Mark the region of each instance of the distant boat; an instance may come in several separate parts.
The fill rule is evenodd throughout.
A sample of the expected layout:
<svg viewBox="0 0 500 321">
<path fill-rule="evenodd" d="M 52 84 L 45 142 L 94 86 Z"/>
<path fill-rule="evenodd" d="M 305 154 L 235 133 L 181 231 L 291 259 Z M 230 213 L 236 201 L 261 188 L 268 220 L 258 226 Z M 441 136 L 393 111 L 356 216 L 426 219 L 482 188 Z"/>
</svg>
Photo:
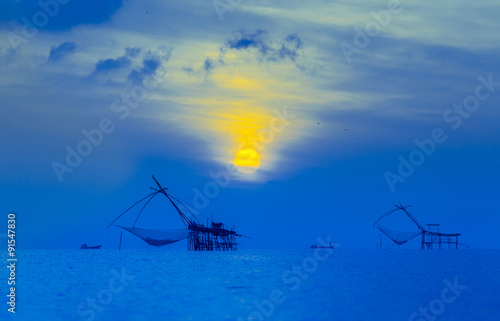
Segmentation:
<svg viewBox="0 0 500 321">
<path fill-rule="evenodd" d="M 334 249 L 335 247 L 335 246 L 331 244 L 331 243 L 330 241 L 328 246 L 319 246 L 316 244 L 311 245 L 311 248 L 315 249 L 318 248 L 323 248 Z"/>
<path fill-rule="evenodd" d="M 81 249 L 99 249 L 103 246 L 101 245 L 91 246 L 87 246 L 87 244 L 83 244 L 80 248 Z"/>
</svg>

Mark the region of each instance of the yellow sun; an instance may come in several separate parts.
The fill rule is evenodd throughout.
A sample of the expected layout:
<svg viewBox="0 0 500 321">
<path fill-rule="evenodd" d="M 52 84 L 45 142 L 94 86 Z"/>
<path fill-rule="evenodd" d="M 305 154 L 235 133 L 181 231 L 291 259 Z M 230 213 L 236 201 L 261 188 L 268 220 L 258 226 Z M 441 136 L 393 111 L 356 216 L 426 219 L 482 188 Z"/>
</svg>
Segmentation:
<svg viewBox="0 0 500 321">
<path fill-rule="evenodd" d="M 245 148 L 240 150 L 235 157 L 234 163 L 239 172 L 246 174 L 250 174 L 256 171 L 260 166 L 260 157 L 258 153 L 252 148 Z"/>
</svg>

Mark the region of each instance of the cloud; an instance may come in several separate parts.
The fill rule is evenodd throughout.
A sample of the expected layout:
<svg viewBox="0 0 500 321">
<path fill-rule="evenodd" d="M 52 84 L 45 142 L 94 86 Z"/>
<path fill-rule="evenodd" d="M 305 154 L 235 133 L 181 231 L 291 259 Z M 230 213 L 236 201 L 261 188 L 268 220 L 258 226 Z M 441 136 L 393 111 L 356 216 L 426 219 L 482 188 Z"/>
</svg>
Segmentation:
<svg viewBox="0 0 500 321">
<path fill-rule="evenodd" d="M 145 57 L 142 62 L 142 67 L 134 69 L 128 74 L 128 79 L 135 83 L 141 83 L 147 75 L 153 75 L 162 69 L 164 63 L 166 63 L 170 58 L 171 54 L 171 50 L 162 47 L 155 52 L 148 51 L 145 55 Z"/>
<path fill-rule="evenodd" d="M 299 55 L 299 50 L 302 49 L 303 44 L 301 39 L 296 35 L 298 34 L 291 34 L 286 37 L 284 41 L 282 42 L 281 47 L 278 53 L 280 58 L 284 60 L 287 56 L 288 57 L 293 61 L 297 60 L 296 59 Z"/>
<path fill-rule="evenodd" d="M 103 60 L 98 61 L 95 66 L 95 69 L 93 73 L 95 75 L 99 74 L 103 74 L 116 70 L 128 67 L 131 65 L 131 59 L 127 56 L 123 56 L 115 59 L 111 58 Z"/>
<path fill-rule="evenodd" d="M 47 17 L 49 17 L 47 24 L 42 28 L 48 30 L 68 30 L 83 24 L 97 25 L 110 20 L 113 15 L 123 6 L 123 0 L 109 0 L 105 2 L 98 0 L 74 1 L 69 1 L 65 4 L 60 4 L 56 1 L 2 1 L 0 4 L 0 22 L 17 22 L 21 25 L 25 25 L 24 18 L 31 22 L 33 21 L 33 16 L 40 12 L 44 14 L 48 13 Z"/>
<path fill-rule="evenodd" d="M 205 70 L 207 74 L 211 72 L 210 71 L 214 69 L 216 65 L 212 59 L 208 58 L 204 61 L 203 68 Z"/>
<path fill-rule="evenodd" d="M 96 63 L 95 68 L 91 76 L 95 76 L 101 74 L 107 74 L 111 72 L 116 71 L 130 67 L 132 63 L 132 58 L 136 58 L 141 53 L 141 48 L 131 48 L 127 47 L 125 50 L 125 55 L 117 58 L 111 58 L 100 60 Z"/>
<path fill-rule="evenodd" d="M 128 81 L 135 83 L 141 83 L 147 75 L 154 75 L 164 68 L 164 64 L 170 59 L 171 53 L 171 49 L 162 46 L 155 50 L 149 50 L 143 53 L 141 48 L 137 47 L 128 47 L 124 49 L 125 53 L 123 56 L 114 58 L 100 59 L 95 65 L 94 70 L 90 75 L 90 77 L 109 76 L 115 81 L 117 80 L 121 83 Z"/>
<path fill-rule="evenodd" d="M 241 50 L 245 50 L 251 48 L 255 48 L 265 56 L 271 49 L 269 45 L 267 44 L 265 39 L 266 33 L 264 30 L 259 29 L 252 33 L 248 33 L 244 31 L 240 31 L 238 35 L 233 39 L 226 42 L 226 46 L 230 49 Z"/>
<path fill-rule="evenodd" d="M 251 49 L 257 49 L 257 55 L 253 57 L 259 62 L 275 62 L 284 61 L 288 59 L 296 64 L 296 66 L 302 68 L 297 61 L 302 55 L 303 42 L 299 36 L 295 33 L 286 35 L 282 41 L 272 41 L 265 30 L 258 29 L 252 32 L 239 31 L 234 35 L 232 39 L 226 41 L 223 46 L 219 49 L 220 54 L 218 58 L 213 58 L 207 57 L 202 65 L 202 69 L 207 76 L 210 73 L 216 68 L 225 65 L 230 65 L 232 60 L 236 56 L 231 53 L 235 53 L 241 57 L 245 56 L 245 52 L 249 52 L 252 56 Z M 230 60 L 228 56 L 232 57 Z"/>
<path fill-rule="evenodd" d="M 264 58 L 268 61 L 275 61 L 284 60 L 287 58 L 295 62 L 297 58 L 301 55 L 301 50 L 303 47 L 303 42 L 299 36 L 295 33 L 287 35 L 283 40 L 274 42 L 269 39 L 266 31 L 259 29 L 253 32 L 239 31 L 233 39 L 227 41 L 224 48 L 221 48 L 222 53 L 228 50 L 247 50 L 254 48 L 258 50 L 262 58 Z"/>
<path fill-rule="evenodd" d="M 73 42 L 66 42 L 62 43 L 58 46 L 52 46 L 50 52 L 49 56 L 48 61 L 53 62 L 59 61 L 67 55 L 75 53 L 77 48 L 77 44 Z"/>
<path fill-rule="evenodd" d="M 352 41 L 355 34 L 354 25 L 361 28 L 371 19 L 370 9 L 345 6 L 338 12 L 319 3 L 305 5 L 288 3 L 278 4 L 271 12 L 265 4 L 251 3 L 261 9 L 248 11 L 248 6 L 240 7 L 238 11 L 228 12 L 225 23 L 219 23 L 210 2 L 200 6 L 192 1 L 177 3 L 140 3 L 131 1 L 110 24 L 80 26 L 67 33 L 40 32 L 37 39 L 9 59 L 17 59 L 15 64 L 6 62 L 9 45 L 5 40 L 0 63 L 8 67 L 4 82 L 12 87 L 4 87 L 6 92 L 24 80 L 20 75 L 21 68 L 30 68 L 36 76 L 28 79 L 48 79 L 47 84 L 63 83 L 73 91 L 59 94 L 72 100 L 76 92 L 86 97 L 89 90 L 99 86 L 103 101 L 99 104 L 86 102 L 86 106 L 108 106 L 107 97 L 127 91 L 131 83 L 140 83 L 148 75 L 159 72 L 168 65 L 169 74 L 137 115 L 159 122 L 176 122 L 187 134 L 207 140 L 207 153 L 213 152 L 214 157 L 200 156 L 221 161 L 233 154 L 232 145 L 264 128 L 275 107 L 285 105 L 302 117 L 294 121 L 293 128 L 279 136 L 279 144 L 269 146 L 262 159 L 268 163 L 261 168 L 275 168 L 281 152 L 303 141 L 303 149 L 312 139 L 326 137 L 328 146 L 343 147 L 334 134 L 338 127 L 343 135 L 351 135 L 353 146 L 363 140 L 367 144 L 398 143 L 415 134 L 432 119 L 441 120 L 440 113 L 454 102 L 463 100 L 479 74 L 494 70 L 497 59 L 493 51 L 477 50 L 470 42 L 457 46 L 429 44 L 428 35 L 414 28 L 405 29 L 408 34 L 400 34 L 401 24 L 410 24 L 415 13 L 409 9 L 400 15 L 358 55 L 354 63 L 348 67 L 338 45 L 339 41 Z M 71 56 L 71 69 L 57 63 L 38 68 L 47 58 L 51 45 L 59 46 L 68 39 L 78 44 L 78 55 Z M 169 59 L 150 46 L 159 43 L 175 46 L 174 55 Z M 93 73 L 101 80 L 112 78 L 107 87 L 95 79 L 78 78 Z M 413 27 L 429 20 L 423 15 L 420 20 L 414 18 Z M 478 24 L 475 28 L 484 28 L 484 34 L 488 35 L 489 25 Z M 403 130 L 412 126 L 407 135 L 401 135 L 400 123 Z M 494 112 L 492 108 L 482 108 L 481 114 Z M 431 38 L 444 31 L 435 27 Z M 185 18 L 193 15 L 195 23 L 189 24 Z M 485 42 L 491 38 L 478 37 L 477 41 Z M 363 131 L 353 129 L 356 124 L 364 127 Z M 158 108 L 146 108 L 157 102 Z M 67 59 L 62 49 L 60 59 Z M 23 82 L 27 92 L 32 88 Z M 462 30 L 449 27 L 446 31 Z M 318 143 L 318 151 L 325 146 Z"/>
<path fill-rule="evenodd" d="M 141 52 L 141 48 L 133 48 L 127 47 L 126 49 L 125 47 L 126 56 L 133 58 L 135 58 L 139 56 Z"/>
</svg>

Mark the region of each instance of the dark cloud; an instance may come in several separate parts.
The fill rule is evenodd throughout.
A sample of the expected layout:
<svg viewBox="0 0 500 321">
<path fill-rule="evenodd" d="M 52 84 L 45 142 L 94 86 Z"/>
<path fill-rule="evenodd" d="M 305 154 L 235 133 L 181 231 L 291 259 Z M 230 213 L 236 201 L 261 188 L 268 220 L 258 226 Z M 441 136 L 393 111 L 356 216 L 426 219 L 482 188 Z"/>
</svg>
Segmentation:
<svg viewBox="0 0 500 321">
<path fill-rule="evenodd" d="M 141 48 L 133 48 L 127 47 L 126 49 L 125 47 L 126 56 L 133 58 L 135 58 L 139 56 L 141 52 Z"/>
<path fill-rule="evenodd" d="M 106 75 L 111 73 L 115 74 L 119 72 L 125 72 L 126 76 L 128 74 L 127 79 L 135 83 L 141 83 L 147 75 L 154 75 L 163 68 L 163 64 L 170 59 L 171 49 L 168 49 L 161 47 L 155 51 L 146 51 L 142 56 L 143 57 L 142 61 L 135 59 L 141 56 L 142 48 L 135 47 L 133 48 L 127 47 L 124 55 L 116 58 L 111 58 L 100 60 L 96 63 L 94 70 L 90 76 L 93 77 L 100 75 Z M 139 63 L 140 67 L 133 67 Z"/>
<path fill-rule="evenodd" d="M 294 62 L 299 55 L 298 51 L 302 48 L 303 44 L 301 39 L 296 35 L 298 34 L 289 34 L 282 43 L 278 53 L 281 59 L 285 59 L 287 57 L 291 59 Z"/>
<path fill-rule="evenodd" d="M 66 42 L 62 43 L 58 46 L 52 46 L 50 52 L 49 56 L 48 61 L 53 62 L 61 60 L 61 59 L 70 54 L 71 54 L 75 53 L 77 48 L 77 44 L 73 42 Z"/>
<path fill-rule="evenodd" d="M 94 75 L 101 74 L 105 74 L 111 71 L 118 70 L 120 69 L 129 67 L 131 64 L 131 59 L 127 56 L 123 56 L 115 59 L 109 58 L 110 59 L 101 60 L 96 63 L 95 69 L 93 73 Z"/>
<path fill-rule="evenodd" d="M 210 73 L 215 67 L 216 65 L 212 59 L 208 58 L 204 61 L 203 68 L 206 72 L 206 73 Z"/>
<path fill-rule="evenodd" d="M 302 55 L 301 51 L 303 47 L 303 43 L 300 37 L 296 33 L 287 35 L 283 40 L 274 42 L 270 40 L 265 30 L 259 29 L 253 32 L 241 31 L 237 32 L 233 38 L 227 41 L 220 49 L 220 56 L 216 59 L 206 58 L 202 66 L 202 71 L 207 75 L 214 69 L 227 63 L 225 56 L 227 52 L 231 50 L 240 51 L 256 49 L 258 53 L 256 58 L 260 61 L 275 62 L 282 61 L 289 59 L 296 64 L 297 67 L 302 68 L 296 61 Z"/>
<path fill-rule="evenodd" d="M 251 48 L 257 48 L 264 56 L 273 49 L 266 42 L 266 32 L 259 29 L 252 33 L 248 33 L 244 31 L 239 32 L 239 34 L 233 39 L 226 42 L 226 46 L 230 49 L 241 50 L 245 50 Z"/>
<path fill-rule="evenodd" d="M 130 67 L 132 63 L 132 58 L 136 58 L 141 53 L 141 48 L 131 48 L 127 47 L 125 50 L 125 55 L 117 58 L 112 58 L 100 60 L 96 63 L 94 72 L 91 74 L 94 76 L 101 74 L 106 74 L 110 72 Z"/>
<path fill-rule="evenodd" d="M 287 35 L 282 41 L 271 41 L 264 30 L 259 29 L 253 32 L 240 31 L 231 39 L 226 42 L 224 47 L 221 48 L 221 56 L 219 60 L 223 65 L 224 61 L 224 56 L 227 51 L 232 50 L 240 51 L 253 49 L 257 49 L 259 55 L 258 59 L 270 62 L 284 61 L 284 60 L 289 59 L 295 63 L 297 59 L 302 55 L 301 51 L 303 47 L 303 42 L 299 36 L 296 33 Z M 216 66 L 211 66 L 212 70 Z"/>
<path fill-rule="evenodd" d="M 131 71 L 128 76 L 128 79 L 135 83 L 142 83 L 145 77 L 149 75 L 154 75 L 163 68 L 163 64 L 167 62 L 170 58 L 171 54 L 171 50 L 164 48 L 160 48 L 155 52 L 148 51 L 145 55 L 145 57 L 142 62 L 142 66 Z"/>
<path fill-rule="evenodd" d="M 34 15 L 39 18 L 42 14 L 48 18 L 46 23 L 38 28 L 49 30 L 67 30 L 79 25 L 86 24 L 99 24 L 107 21 L 123 6 L 123 0 L 113 0 L 101 1 L 99 0 L 71 1 L 65 4 L 60 4 L 56 1 L 47 1 L 27 0 L 25 1 L 0 1 L 0 22 L 17 22 L 22 25 L 26 24 L 24 23 L 23 18 L 32 23 Z"/>
</svg>

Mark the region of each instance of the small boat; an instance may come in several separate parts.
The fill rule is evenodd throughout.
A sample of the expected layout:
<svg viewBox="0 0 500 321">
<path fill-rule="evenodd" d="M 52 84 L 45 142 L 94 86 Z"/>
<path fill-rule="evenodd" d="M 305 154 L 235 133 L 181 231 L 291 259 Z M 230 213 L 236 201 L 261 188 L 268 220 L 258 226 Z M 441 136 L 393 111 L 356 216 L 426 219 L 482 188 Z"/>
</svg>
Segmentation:
<svg viewBox="0 0 500 321">
<path fill-rule="evenodd" d="M 320 248 L 330 249 L 334 249 L 335 247 L 330 241 L 328 246 L 319 246 L 316 244 L 311 245 L 312 250 L 313 249 Z"/>
<path fill-rule="evenodd" d="M 86 242 L 85 244 L 84 244 L 79 248 L 82 249 L 99 249 L 103 246 L 101 245 L 91 246 L 87 246 Z"/>
</svg>

